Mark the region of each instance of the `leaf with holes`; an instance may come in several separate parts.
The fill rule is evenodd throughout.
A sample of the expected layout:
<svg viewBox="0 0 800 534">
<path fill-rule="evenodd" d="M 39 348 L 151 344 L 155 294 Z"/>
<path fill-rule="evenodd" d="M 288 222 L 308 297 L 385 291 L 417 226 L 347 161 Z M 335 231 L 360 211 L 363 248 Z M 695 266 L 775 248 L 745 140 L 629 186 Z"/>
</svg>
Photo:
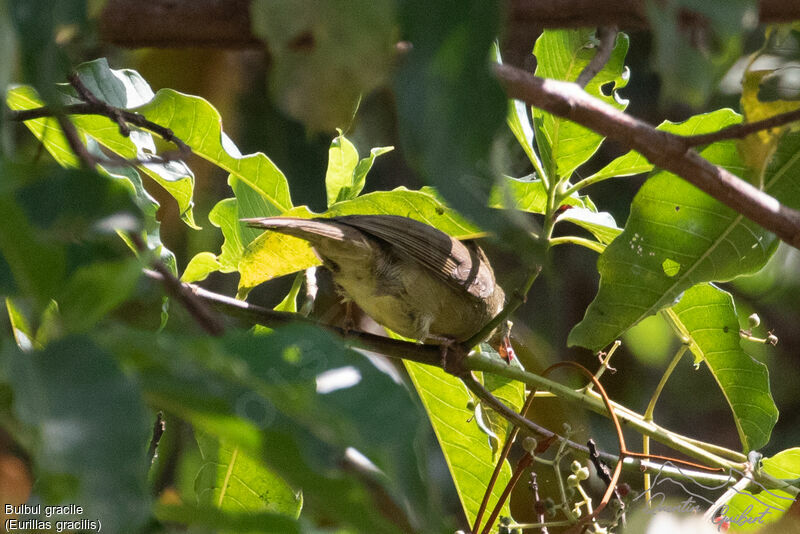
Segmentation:
<svg viewBox="0 0 800 534">
<path fill-rule="evenodd" d="M 636 194 L 624 232 L 612 242 L 598 260 L 598 269 L 601 273 L 600 288 L 584 318 L 570 333 L 569 343 L 597 350 L 611 342 L 632 326 L 678 299 L 683 291 L 696 284 L 708 281 L 726 281 L 743 274 L 753 273 L 762 267 L 773 253 L 777 244 L 775 236 L 671 173 L 660 171 L 653 175 Z M 800 133 L 789 133 L 782 138 L 764 173 L 765 191 L 790 207 L 800 207 Z M 738 175 L 747 173 L 735 145 L 731 140 L 707 146 L 701 153 L 704 158 Z M 675 127 L 678 133 L 695 133 L 697 121 L 717 122 L 717 129 L 738 121 L 738 116 L 728 109 L 695 118 Z"/>
<path fill-rule="evenodd" d="M 690 340 L 690 348 L 698 362 L 704 362 L 717 382 L 731 409 L 744 452 L 760 449 L 768 443 L 772 429 L 778 418 L 778 410 L 771 396 L 767 367 L 747 354 L 742 348 L 737 315 L 732 296 L 710 284 L 699 284 L 686 291 L 680 302 L 669 310 L 670 315 Z"/>
<path fill-rule="evenodd" d="M 536 142 L 547 174 L 552 180 L 568 178 L 574 170 L 589 159 L 602 143 L 603 136 L 573 122 L 533 108 L 533 117 Z M 545 30 L 535 44 L 534 53 L 538 62 L 535 74 L 542 77 L 574 82 L 596 54 L 596 40 L 592 29 L 575 30 Z M 621 110 L 627 108 L 627 102 L 616 95 L 617 90 L 627 85 L 629 72 L 624 63 L 629 43 L 627 35 L 619 32 L 611 56 L 602 69 L 585 87 L 587 93 Z M 611 84 L 610 94 L 606 95 L 603 90 L 605 84 Z"/>
</svg>

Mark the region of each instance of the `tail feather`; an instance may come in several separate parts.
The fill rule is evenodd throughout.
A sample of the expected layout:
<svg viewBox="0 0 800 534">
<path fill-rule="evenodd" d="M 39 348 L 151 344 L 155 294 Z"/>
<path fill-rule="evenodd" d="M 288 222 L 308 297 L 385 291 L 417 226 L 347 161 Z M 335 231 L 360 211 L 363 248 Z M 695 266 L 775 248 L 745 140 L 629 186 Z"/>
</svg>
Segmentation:
<svg viewBox="0 0 800 534">
<path fill-rule="evenodd" d="M 251 227 L 264 229 L 303 239 L 311 244 L 323 260 L 327 259 L 337 261 L 346 258 L 361 258 L 370 251 L 371 247 L 367 236 L 359 230 L 348 225 L 339 223 L 333 220 L 321 218 L 311 219 L 288 217 L 266 217 L 268 218 L 241 219 Z"/>
</svg>

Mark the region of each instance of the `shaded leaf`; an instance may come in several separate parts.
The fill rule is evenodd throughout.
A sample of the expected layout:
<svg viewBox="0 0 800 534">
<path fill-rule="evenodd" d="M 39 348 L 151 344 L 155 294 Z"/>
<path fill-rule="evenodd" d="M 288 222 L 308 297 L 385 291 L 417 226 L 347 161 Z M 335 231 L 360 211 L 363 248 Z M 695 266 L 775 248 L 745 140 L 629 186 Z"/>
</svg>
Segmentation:
<svg viewBox="0 0 800 534">
<path fill-rule="evenodd" d="M 197 436 L 203 460 L 203 464 L 195 480 L 195 491 L 202 505 L 226 511 L 252 514 L 257 512 L 268 511 L 282 514 L 296 519 L 299 515 L 303 499 L 297 494 L 279 477 L 237 446 L 222 438 L 217 440 L 208 436 Z"/>
<path fill-rule="evenodd" d="M 189 145 L 194 153 L 215 164 L 251 187 L 280 212 L 290 209 L 292 205 L 285 176 L 265 154 L 257 153 L 243 156 L 234 144 L 221 130 L 221 118 L 218 112 L 212 105 L 202 98 L 183 94 L 170 89 L 162 89 L 146 104 L 133 110 L 142 114 L 150 120 L 173 131 L 175 135 Z"/>
<path fill-rule="evenodd" d="M 110 355 L 87 338 L 71 337 L 50 344 L 44 350 L 23 354 L 13 349 L 3 353 L 4 364 L 14 391 L 14 410 L 19 420 L 36 429 L 38 438 L 32 452 L 39 479 L 37 486 L 48 504 L 81 503 L 85 513 L 72 519 L 102 518 L 103 528 L 112 531 L 135 530 L 148 519 L 150 500 L 146 484 L 148 461 L 146 453 L 150 430 L 149 418 L 136 383 L 122 372 Z"/>
<path fill-rule="evenodd" d="M 672 307 L 670 314 L 690 338 L 690 348 L 698 362 L 705 362 L 721 390 L 732 411 L 744 452 L 761 449 L 769 442 L 771 432 L 778 418 L 778 410 L 771 396 L 767 367 L 747 354 L 742 348 L 737 315 L 733 300 L 730 294 L 709 284 L 699 284 L 686 291 L 678 304 Z"/>
<path fill-rule="evenodd" d="M 394 3 L 390 0 L 362 0 L 344 3 L 319 2 L 314 0 L 260 0 L 253 3 L 250 10 L 254 34 L 264 39 L 268 44 L 273 61 L 270 79 L 274 98 L 278 105 L 290 115 L 300 120 L 311 130 L 332 130 L 348 125 L 357 108 L 361 94 L 367 94 L 386 79 L 396 54 L 397 33 L 394 12 Z"/>
</svg>

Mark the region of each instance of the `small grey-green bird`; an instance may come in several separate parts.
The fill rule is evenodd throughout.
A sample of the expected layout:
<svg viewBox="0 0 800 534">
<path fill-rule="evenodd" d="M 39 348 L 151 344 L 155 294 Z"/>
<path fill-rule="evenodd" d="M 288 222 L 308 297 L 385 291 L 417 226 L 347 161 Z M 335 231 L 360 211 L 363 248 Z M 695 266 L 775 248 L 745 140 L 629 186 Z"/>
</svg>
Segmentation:
<svg viewBox="0 0 800 534">
<path fill-rule="evenodd" d="M 505 297 L 504 291 L 496 282 L 493 270 L 483 250 L 472 241 L 462 242 L 431 226 L 406 217 L 390 215 L 349 215 L 340 217 L 310 219 L 279 217 L 243 219 L 251 226 L 297 237 L 307 241 L 348 297 L 378 323 L 404 336 L 422 341 L 441 340 L 465 341 L 475 334 L 503 308 Z"/>
</svg>

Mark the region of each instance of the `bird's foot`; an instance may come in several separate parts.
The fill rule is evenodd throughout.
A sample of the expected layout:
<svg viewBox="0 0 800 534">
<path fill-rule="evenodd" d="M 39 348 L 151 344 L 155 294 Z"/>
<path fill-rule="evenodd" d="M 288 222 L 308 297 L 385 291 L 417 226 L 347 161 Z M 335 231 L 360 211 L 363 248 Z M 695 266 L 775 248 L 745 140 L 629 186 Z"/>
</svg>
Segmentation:
<svg viewBox="0 0 800 534">
<path fill-rule="evenodd" d="M 467 356 L 467 352 L 463 345 L 451 338 L 442 338 L 439 345 L 442 368 L 447 372 L 455 376 L 460 376 L 469 371 L 464 366 L 464 361 Z"/>
</svg>

